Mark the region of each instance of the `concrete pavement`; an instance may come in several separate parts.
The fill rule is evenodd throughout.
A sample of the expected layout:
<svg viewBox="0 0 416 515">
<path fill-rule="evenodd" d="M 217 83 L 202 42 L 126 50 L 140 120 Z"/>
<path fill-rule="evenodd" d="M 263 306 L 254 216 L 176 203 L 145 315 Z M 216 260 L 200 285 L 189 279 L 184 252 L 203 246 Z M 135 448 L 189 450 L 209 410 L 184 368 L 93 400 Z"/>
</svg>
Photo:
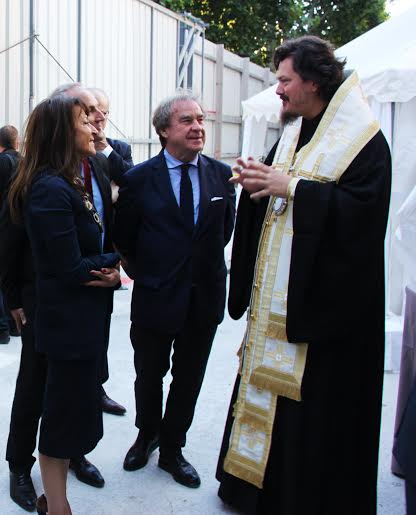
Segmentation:
<svg viewBox="0 0 416 515">
<path fill-rule="evenodd" d="M 71 474 L 68 483 L 68 493 L 74 515 L 164 515 L 229 514 L 234 512 L 226 508 L 216 495 L 218 484 L 214 477 L 217 458 L 233 383 L 238 363 L 236 353 L 244 332 L 245 320 L 236 322 L 227 317 L 219 329 L 214 344 L 197 408 L 193 425 L 188 435 L 188 441 L 184 454 L 200 473 L 202 484 L 198 490 L 189 489 L 174 482 L 171 476 L 157 467 L 158 452 L 153 453 L 147 466 L 140 471 L 129 472 L 123 471 L 122 464 L 126 452 L 136 437 L 133 383 L 134 379 L 133 355 L 129 339 L 129 308 L 132 284 L 127 291 L 116 291 L 109 353 L 110 379 L 105 386 L 110 397 L 126 406 L 128 412 L 123 418 L 104 414 L 104 437 L 96 448 L 88 457 L 101 471 L 106 481 L 104 489 L 96 489 L 81 483 Z M 390 458 L 398 380 L 398 374 L 385 374 L 385 384 L 383 406 L 382 436 L 380 456 L 378 515 L 405 515 L 403 482 L 390 474 Z M 10 343 L 0 347 L 0 515 L 21 515 L 25 512 L 9 499 L 8 466 L 4 459 L 11 405 L 19 362 L 20 338 L 12 338 Z M 32 475 L 35 487 L 40 495 L 42 488 L 39 468 L 37 462 L 33 468 Z"/>
</svg>

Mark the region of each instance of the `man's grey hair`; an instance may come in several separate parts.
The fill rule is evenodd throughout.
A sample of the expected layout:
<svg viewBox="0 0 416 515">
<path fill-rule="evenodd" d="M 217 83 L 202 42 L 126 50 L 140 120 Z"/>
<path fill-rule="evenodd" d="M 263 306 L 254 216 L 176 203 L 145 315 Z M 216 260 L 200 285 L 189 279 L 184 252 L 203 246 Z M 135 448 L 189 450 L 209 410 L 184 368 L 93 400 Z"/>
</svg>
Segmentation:
<svg viewBox="0 0 416 515">
<path fill-rule="evenodd" d="M 159 137 L 162 147 L 165 147 L 166 141 L 161 132 L 170 126 L 171 118 L 174 104 L 177 102 L 188 101 L 195 101 L 204 113 L 204 110 L 198 96 L 188 90 L 178 90 L 175 94 L 164 99 L 160 103 L 153 113 L 152 123 Z"/>
<path fill-rule="evenodd" d="M 74 82 L 70 83 L 67 83 L 59 86 L 54 90 L 52 92 L 49 96 L 49 98 L 52 98 L 60 95 L 64 95 L 68 93 L 71 89 L 78 88 L 83 88 L 83 85 L 79 82 Z"/>
<path fill-rule="evenodd" d="M 95 87 L 91 87 L 87 88 L 95 97 L 97 93 L 98 94 L 102 96 L 106 99 L 109 104 L 110 100 L 108 95 L 103 89 Z"/>
</svg>

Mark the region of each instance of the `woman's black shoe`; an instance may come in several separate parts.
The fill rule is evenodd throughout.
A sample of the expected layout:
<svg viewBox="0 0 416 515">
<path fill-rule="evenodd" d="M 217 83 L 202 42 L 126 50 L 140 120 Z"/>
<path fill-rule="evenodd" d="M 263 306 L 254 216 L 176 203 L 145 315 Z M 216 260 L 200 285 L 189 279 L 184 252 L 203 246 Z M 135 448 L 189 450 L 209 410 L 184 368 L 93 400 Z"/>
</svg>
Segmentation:
<svg viewBox="0 0 416 515">
<path fill-rule="evenodd" d="M 36 504 L 36 509 L 38 514 L 41 515 L 47 515 L 48 511 L 47 501 L 45 495 L 43 494 L 37 499 Z"/>
</svg>

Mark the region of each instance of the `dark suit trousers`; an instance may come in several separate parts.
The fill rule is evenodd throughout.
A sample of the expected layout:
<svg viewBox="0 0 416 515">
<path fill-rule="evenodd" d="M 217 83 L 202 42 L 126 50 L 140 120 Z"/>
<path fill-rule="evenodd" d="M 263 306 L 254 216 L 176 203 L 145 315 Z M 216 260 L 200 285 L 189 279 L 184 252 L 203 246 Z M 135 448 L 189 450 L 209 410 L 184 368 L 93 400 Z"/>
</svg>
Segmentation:
<svg viewBox="0 0 416 515">
<path fill-rule="evenodd" d="M 47 363 L 45 355 L 35 352 L 34 335 L 32 323 L 34 318 L 34 299 L 24 301 L 24 306 L 27 322 L 22 331 L 22 346 L 20 366 L 16 384 L 15 394 L 12 407 L 9 437 L 7 444 L 6 458 L 9 463 L 10 471 L 17 472 L 30 471 L 35 460 L 33 456 L 36 446 L 36 439 L 39 421 L 42 412 L 44 392 L 47 370 Z"/>
<path fill-rule="evenodd" d="M 4 301 L 3 296 L 1 290 L 0 291 L 0 332 L 7 331 L 8 333 L 9 329 L 9 320 L 6 312 L 6 308 L 4 304 Z"/>
<path fill-rule="evenodd" d="M 105 346 L 105 350 L 102 356 L 101 363 L 101 368 L 102 372 L 101 383 L 103 384 L 109 379 L 108 356 L 107 356 L 109 344 L 110 333 L 111 315 L 111 310 L 107 315 L 105 321 L 106 341 Z"/>
<path fill-rule="evenodd" d="M 173 335 L 144 329 L 132 323 L 131 330 L 131 339 L 134 350 L 134 360 L 136 372 L 135 390 L 136 406 L 136 425 L 143 433 L 149 437 L 160 434 L 160 448 L 176 450 L 184 446 L 186 442 L 186 434 L 192 422 L 196 403 L 202 384 L 213 340 L 217 329 L 217 325 L 206 327 L 196 327 L 189 317 L 184 328 L 177 334 Z M 173 353 L 172 360 L 172 379 L 163 418 L 163 379 L 170 367 L 170 356 L 173 343 Z M 163 319 L 160 324 L 163 328 Z"/>
</svg>

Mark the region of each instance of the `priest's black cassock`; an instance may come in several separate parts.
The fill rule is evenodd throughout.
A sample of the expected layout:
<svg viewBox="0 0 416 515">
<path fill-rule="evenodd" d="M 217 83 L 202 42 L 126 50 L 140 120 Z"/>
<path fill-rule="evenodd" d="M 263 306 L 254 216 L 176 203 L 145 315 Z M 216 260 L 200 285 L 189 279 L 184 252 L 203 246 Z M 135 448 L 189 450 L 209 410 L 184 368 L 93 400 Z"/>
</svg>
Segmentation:
<svg viewBox="0 0 416 515">
<path fill-rule="evenodd" d="M 384 239 L 387 223 L 391 181 L 391 163 L 389 149 L 382 132 L 378 132 L 353 160 L 338 182 L 320 183 L 301 179 L 296 188 L 293 216 L 293 238 L 287 304 L 287 337 L 291 343 L 308 342 L 308 353 L 301 391 L 302 402 L 278 397 L 271 447 L 262 490 L 225 472 L 223 466 L 233 421 L 232 412 L 238 391 L 238 377 L 231 402 L 217 470 L 217 478 L 220 482 L 219 497 L 244 514 L 297 515 L 376 515 L 376 489 L 384 357 Z M 248 193 L 243 190 L 238 210 L 232 257 L 228 308 L 232 318 L 241 319 L 249 305 L 258 243 L 269 198 L 264 198 L 258 203 L 251 201 Z M 298 149 L 310 141 L 322 117 L 322 113 L 313 120 L 303 120 Z M 277 143 L 265 163 L 271 164 Z"/>
</svg>

